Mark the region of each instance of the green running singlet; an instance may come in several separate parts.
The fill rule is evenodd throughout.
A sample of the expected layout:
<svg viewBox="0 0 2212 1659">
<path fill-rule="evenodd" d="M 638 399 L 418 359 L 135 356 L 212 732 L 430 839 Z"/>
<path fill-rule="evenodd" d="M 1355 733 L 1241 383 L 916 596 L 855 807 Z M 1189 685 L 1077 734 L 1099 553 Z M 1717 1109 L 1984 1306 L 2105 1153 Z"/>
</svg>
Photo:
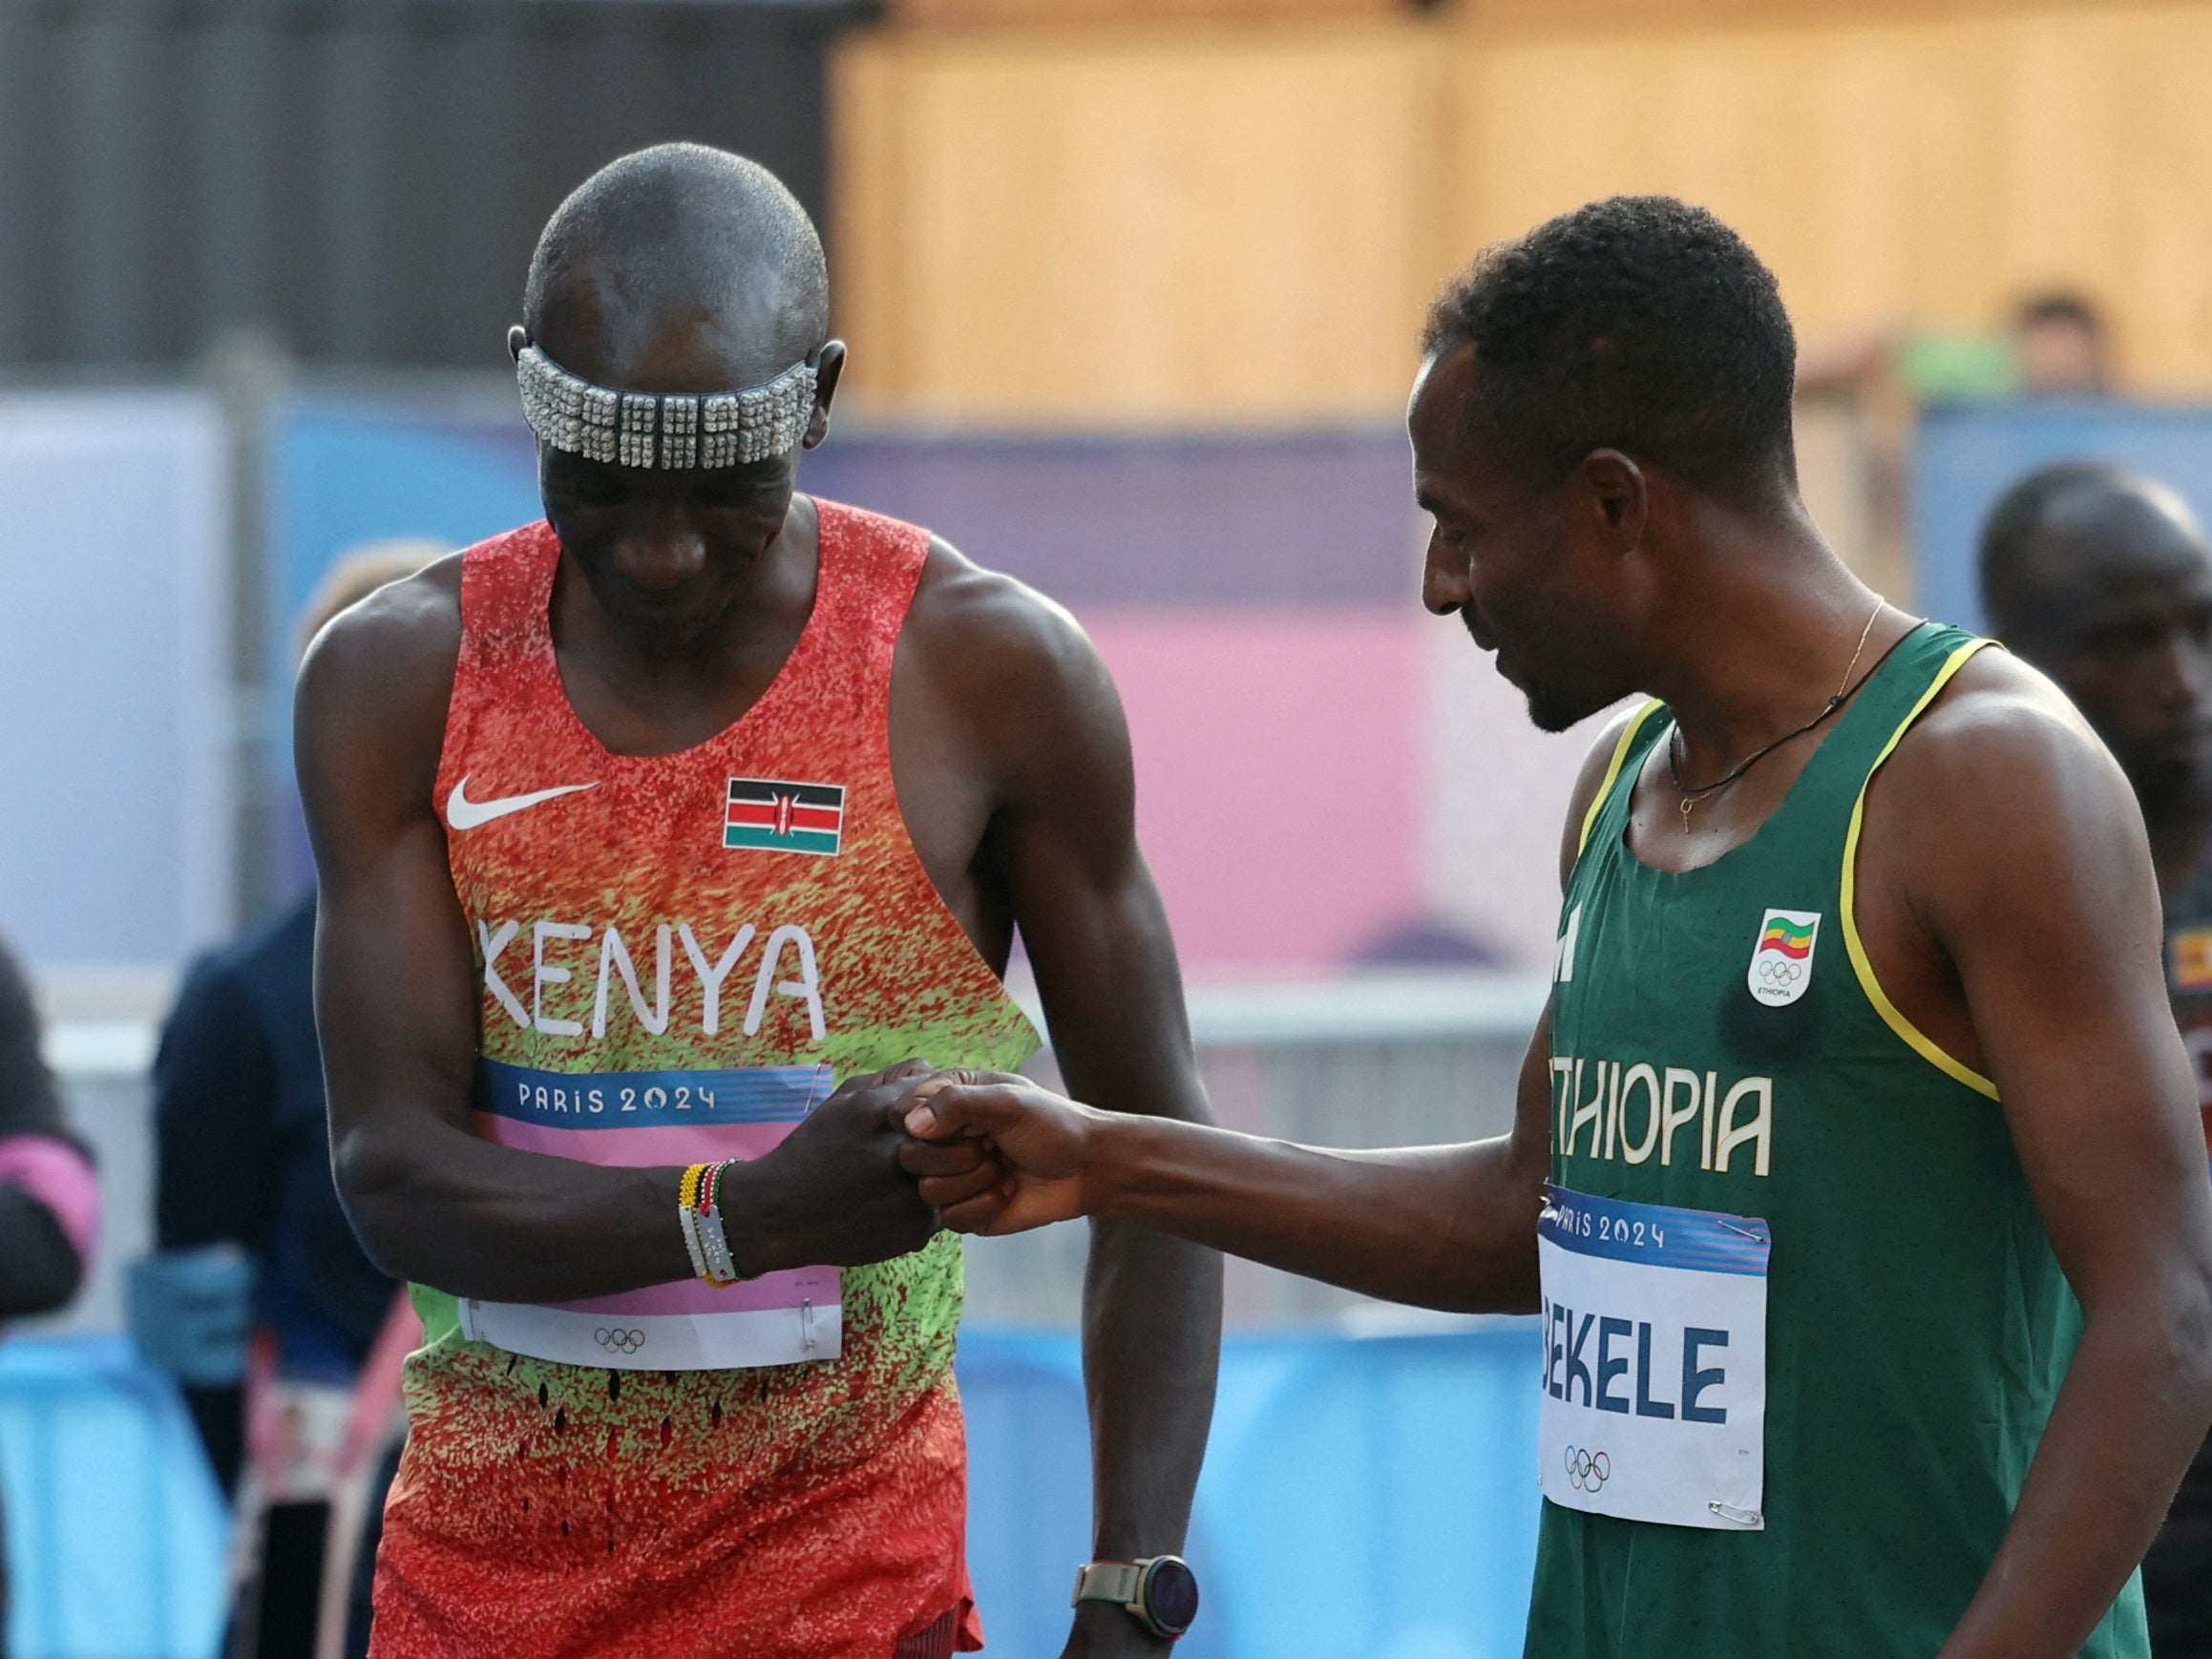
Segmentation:
<svg viewBox="0 0 2212 1659">
<path fill-rule="evenodd" d="M 1950 677 L 1987 640 L 1923 623 L 1875 671 L 1755 836 L 1707 868 L 1675 874 L 1642 865 L 1626 845 L 1631 798 L 1643 762 L 1672 724 L 1655 703 L 1631 722 L 1589 817 L 1565 898 L 1552 1003 L 1552 1236 L 1567 1214 L 1591 1275 L 1555 1281 L 1547 1254 L 1546 1388 L 1577 1428 L 1557 1480 L 1548 1472 L 1526 1654 L 1538 1659 L 1930 1659 L 1963 1613 L 1996 1552 L 2080 1333 L 2080 1312 L 2038 1219 L 1991 1082 L 1939 1049 L 1890 1004 L 1874 976 L 1851 914 L 1864 794 L 1873 774 Z M 1674 1524 L 1598 1512 L 1675 1450 L 1744 1435 L 1729 1467 L 1753 1474 L 1708 1524 Z M 1764 1285 L 1763 1481 L 1757 1415 L 1735 1389 L 1757 1388 L 1757 1354 L 1716 1314 L 1676 1320 L 1626 1304 L 1624 1264 L 1654 1283 L 1707 1285 L 1714 1306 Z M 1725 1242 L 1699 1258 L 1712 1270 L 1671 1274 L 1634 1264 L 1647 1216 Z M 2139 1659 L 2148 1652 L 2139 1582 L 2134 1579 L 2081 1652 L 2093 1659 Z M 1707 1489 L 1671 1478 L 1673 1512 L 1704 1511 Z"/>
</svg>

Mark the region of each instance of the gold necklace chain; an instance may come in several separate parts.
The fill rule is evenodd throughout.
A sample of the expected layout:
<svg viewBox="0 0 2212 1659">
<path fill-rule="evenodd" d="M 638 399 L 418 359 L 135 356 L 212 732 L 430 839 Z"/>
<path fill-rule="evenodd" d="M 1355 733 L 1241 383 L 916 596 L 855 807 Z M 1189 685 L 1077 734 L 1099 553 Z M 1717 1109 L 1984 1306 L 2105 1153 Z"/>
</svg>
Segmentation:
<svg viewBox="0 0 2212 1659">
<path fill-rule="evenodd" d="M 1720 778 L 1709 784 L 1692 787 L 1683 783 L 1677 762 L 1681 736 L 1678 721 L 1670 733 L 1667 754 L 1670 778 L 1677 793 L 1683 834 L 1689 834 L 1694 808 L 1701 801 L 1743 777 L 1756 764 L 1784 745 L 1814 730 L 1835 713 L 1854 688 L 1853 677 L 1874 625 L 1886 606 L 1886 599 L 1877 595 L 1877 604 L 1864 627 L 1836 692 L 1813 719 L 1759 749 Z"/>
</svg>

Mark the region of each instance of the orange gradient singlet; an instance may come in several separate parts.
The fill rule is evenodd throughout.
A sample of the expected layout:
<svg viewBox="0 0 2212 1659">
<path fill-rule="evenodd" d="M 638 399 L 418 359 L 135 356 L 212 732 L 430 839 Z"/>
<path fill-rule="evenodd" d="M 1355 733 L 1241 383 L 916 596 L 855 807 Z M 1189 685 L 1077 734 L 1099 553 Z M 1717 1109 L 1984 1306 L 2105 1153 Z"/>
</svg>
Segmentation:
<svg viewBox="0 0 2212 1659">
<path fill-rule="evenodd" d="M 707 743 L 660 758 L 610 754 L 576 716 L 559 679 L 548 617 L 560 546 L 542 521 L 472 548 L 464 557 L 462 641 L 436 786 L 455 888 L 476 944 L 480 996 L 479 1133 L 529 1150 L 612 1165 L 663 1165 L 765 1151 L 840 1081 L 917 1055 L 938 1065 L 1013 1069 L 1039 1040 L 933 889 L 900 818 L 889 760 L 889 693 L 894 649 L 930 543 L 925 531 L 822 501 L 817 597 L 792 656 L 754 708 Z M 962 1286 L 959 1241 L 942 1234 L 921 1251 L 872 1268 L 805 1270 L 718 1292 L 694 1280 L 549 1310 L 478 1303 L 414 1286 L 427 1341 L 407 1367 L 410 1439 L 388 1508 L 376 1581 L 374 1651 L 383 1659 L 712 1653 L 765 1659 L 916 1659 L 980 1645 L 964 1562 L 965 1446 L 952 1363 Z"/>
</svg>

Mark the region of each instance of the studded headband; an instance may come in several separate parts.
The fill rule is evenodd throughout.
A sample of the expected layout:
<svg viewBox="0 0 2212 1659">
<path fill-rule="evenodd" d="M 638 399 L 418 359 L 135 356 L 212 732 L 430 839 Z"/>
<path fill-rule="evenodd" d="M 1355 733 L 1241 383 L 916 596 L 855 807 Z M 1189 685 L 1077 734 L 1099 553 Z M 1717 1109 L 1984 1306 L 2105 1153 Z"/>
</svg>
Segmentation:
<svg viewBox="0 0 2212 1659">
<path fill-rule="evenodd" d="M 600 388 L 567 371 L 531 344 L 516 353 L 522 413 L 531 430 L 551 448 L 596 461 L 641 468 L 717 469 L 776 457 L 794 450 L 806 435 L 814 405 L 817 373 L 811 360 L 799 362 L 766 383 L 733 392 L 703 395 L 638 393 Z"/>
</svg>

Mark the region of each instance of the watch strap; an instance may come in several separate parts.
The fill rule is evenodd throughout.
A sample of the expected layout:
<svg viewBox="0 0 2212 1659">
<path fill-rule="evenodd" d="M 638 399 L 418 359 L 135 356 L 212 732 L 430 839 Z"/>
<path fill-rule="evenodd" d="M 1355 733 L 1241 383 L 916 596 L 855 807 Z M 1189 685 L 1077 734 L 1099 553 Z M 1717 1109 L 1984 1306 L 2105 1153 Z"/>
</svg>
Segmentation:
<svg viewBox="0 0 2212 1659">
<path fill-rule="evenodd" d="M 1101 1562 L 1088 1563 L 1080 1568 L 1070 1606 L 1076 1606 L 1087 1601 L 1104 1601 L 1127 1607 L 1132 1606 L 1138 1602 L 1147 1563 Z"/>
</svg>

